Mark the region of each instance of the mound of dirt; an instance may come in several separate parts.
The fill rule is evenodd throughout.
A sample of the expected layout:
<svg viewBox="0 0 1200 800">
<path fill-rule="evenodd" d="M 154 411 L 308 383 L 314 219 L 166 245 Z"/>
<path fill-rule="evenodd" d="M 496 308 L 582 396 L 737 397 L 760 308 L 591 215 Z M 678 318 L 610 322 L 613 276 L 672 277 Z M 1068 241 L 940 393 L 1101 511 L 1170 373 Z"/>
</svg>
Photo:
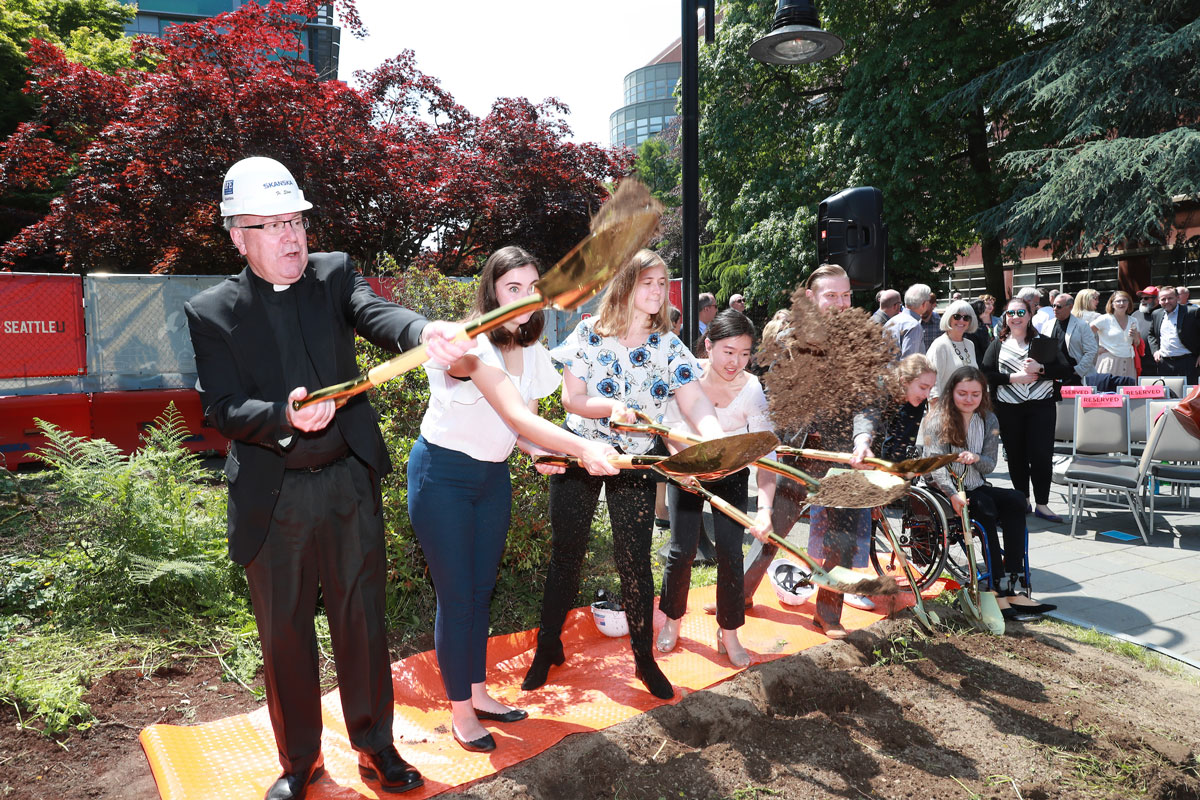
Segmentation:
<svg viewBox="0 0 1200 800">
<path fill-rule="evenodd" d="M 924 637 L 909 620 L 887 620 L 805 653 L 752 667 L 729 681 L 601 732 L 570 736 L 555 747 L 496 776 L 440 797 L 479 800 L 722 798 L 1024 798 L 1200 799 L 1200 698 L 1196 678 L 1163 671 L 1073 640 L 1064 626 L 1010 623 L 1009 636 L 995 637 L 969 632 Z M 153 798 L 157 794 L 136 734 L 156 720 L 185 725 L 251 709 L 258 705 L 246 691 L 221 682 L 213 660 L 197 659 L 148 676 L 126 669 L 97 680 L 88 698 L 99 722 L 58 742 L 19 727 L 12 707 L 0 708 L 0 798 Z M 965 620 L 954 609 L 939 605 L 939 615 L 966 631 Z"/>
</svg>

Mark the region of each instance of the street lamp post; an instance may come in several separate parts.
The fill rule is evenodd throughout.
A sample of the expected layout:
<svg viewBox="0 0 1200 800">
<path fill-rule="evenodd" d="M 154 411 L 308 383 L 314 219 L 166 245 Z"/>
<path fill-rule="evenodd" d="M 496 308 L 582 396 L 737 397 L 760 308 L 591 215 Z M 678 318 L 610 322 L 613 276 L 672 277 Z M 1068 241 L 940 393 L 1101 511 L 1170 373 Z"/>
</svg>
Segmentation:
<svg viewBox="0 0 1200 800">
<path fill-rule="evenodd" d="M 712 43 L 714 29 L 713 0 L 682 0 L 681 129 L 681 149 L 682 237 L 681 250 L 683 331 L 686 345 L 691 347 L 698 337 L 697 305 L 699 282 L 698 270 L 699 252 L 698 116 L 698 11 L 703 8 L 705 15 L 705 42 Z"/>
<path fill-rule="evenodd" d="M 698 90 L 698 12 L 703 8 L 705 15 L 705 42 L 713 42 L 714 23 L 713 0 L 682 0 L 681 128 L 682 196 L 682 244 L 681 249 L 683 330 L 686 344 L 691 345 L 698 335 L 697 304 L 699 281 Z M 750 56 L 764 63 L 780 65 L 794 65 L 812 63 L 837 55 L 845 47 L 842 38 L 821 29 L 813 0 L 779 0 L 772 31 L 750 47 Z"/>
</svg>

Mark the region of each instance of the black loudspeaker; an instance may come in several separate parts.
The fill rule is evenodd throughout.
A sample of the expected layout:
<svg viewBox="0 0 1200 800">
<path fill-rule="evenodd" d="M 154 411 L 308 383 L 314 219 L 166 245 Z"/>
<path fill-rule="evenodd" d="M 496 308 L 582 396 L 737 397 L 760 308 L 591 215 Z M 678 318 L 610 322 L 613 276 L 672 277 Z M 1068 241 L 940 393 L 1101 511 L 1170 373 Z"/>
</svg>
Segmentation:
<svg viewBox="0 0 1200 800">
<path fill-rule="evenodd" d="M 844 190 L 823 200 L 818 207 L 818 256 L 821 263 L 832 263 L 842 266 L 849 275 L 852 290 L 863 290 L 879 288 L 885 285 L 886 267 L 887 230 L 882 220 L 882 192 L 874 187 L 856 187 Z"/>
</svg>

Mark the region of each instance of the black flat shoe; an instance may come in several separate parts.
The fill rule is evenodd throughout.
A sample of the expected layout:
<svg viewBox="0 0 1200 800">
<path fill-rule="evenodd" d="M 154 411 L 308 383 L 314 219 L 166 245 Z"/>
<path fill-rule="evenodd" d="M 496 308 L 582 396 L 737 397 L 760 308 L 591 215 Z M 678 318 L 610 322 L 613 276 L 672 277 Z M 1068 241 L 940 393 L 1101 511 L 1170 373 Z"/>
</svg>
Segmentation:
<svg viewBox="0 0 1200 800">
<path fill-rule="evenodd" d="M 469 741 L 462 739 L 452 723 L 452 734 L 457 743 L 465 750 L 473 752 L 490 752 L 495 750 L 497 745 L 493 736 L 489 733 L 484 734 L 482 737 Z"/>
<path fill-rule="evenodd" d="M 474 709 L 478 719 L 488 721 L 503 723 L 514 723 L 528 718 L 528 712 L 522 709 L 515 708 L 503 713 L 485 711 L 478 709 Z"/>
<path fill-rule="evenodd" d="M 323 755 L 319 753 L 316 760 L 305 772 L 284 773 L 274 782 L 265 795 L 265 800 L 303 800 L 306 795 L 308 786 L 324 774 Z"/>
<path fill-rule="evenodd" d="M 651 694 L 661 699 L 669 700 L 674 698 L 674 689 L 670 682 L 654 662 L 652 657 L 648 661 L 638 660 L 634 675 L 641 680 Z"/>
<path fill-rule="evenodd" d="M 381 790 L 388 793 L 402 793 L 423 786 L 424 781 L 420 773 L 403 759 L 392 744 L 377 753 L 358 752 L 358 771 L 365 780 L 378 782 Z"/>
<path fill-rule="evenodd" d="M 1034 605 L 1014 604 L 1010 604 L 1010 608 L 1016 609 L 1019 613 L 1029 615 L 1040 615 L 1057 609 L 1057 605 L 1046 603 L 1039 603 Z"/>
<path fill-rule="evenodd" d="M 534 690 L 544 685 L 548 677 L 548 673 L 551 666 L 561 666 L 565 660 L 565 655 L 560 647 L 558 651 L 552 654 L 542 650 L 538 649 L 522 683 L 522 689 L 528 691 Z"/>
</svg>

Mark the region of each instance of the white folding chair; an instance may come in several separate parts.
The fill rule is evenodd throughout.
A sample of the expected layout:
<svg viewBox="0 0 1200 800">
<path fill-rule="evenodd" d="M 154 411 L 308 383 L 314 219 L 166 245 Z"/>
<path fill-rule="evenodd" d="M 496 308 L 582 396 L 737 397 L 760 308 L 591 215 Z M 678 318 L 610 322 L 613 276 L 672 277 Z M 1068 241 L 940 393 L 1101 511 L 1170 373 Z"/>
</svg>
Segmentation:
<svg viewBox="0 0 1200 800">
<path fill-rule="evenodd" d="M 1188 508 L 1190 498 L 1190 487 L 1200 485 L 1200 453 L 1200 440 L 1190 435 L 1170 410 L 1177 402 L 1169 401 L 1158 407 L 1151 405 L 1148 410 L 1152 413 L 1162 410 L 1161 416 L 1158 421 L 1163 426 L 1163 435 L 1154 450 L 1149 473 L 1151 480 L 1156 483 L 1168 481 L 1173 489 L 1180 494 L 1182 508 Z M 1149 527 L 1153 532 L 1156 501 L 1156 495 L 1151 486 L 1146 488 L 1149 499 Z"/>
<path fill-rule="evenodd" d="M 1186 376 L 1144 376 L 1139 378 L 1139 386 L 1159 385 L 1163 385 L 1169 389 L 1175 398 L 1183 398 L 1186 394 Z"/>
<path fill-rule="evenodd" d="M 1068 469 L 1066 479 L 1071 489 L 1071 512 L 1072 518 L 1071 537 L 1075 536 L 1079 517 L 1084 511 L 1088 501 L 1087 490 L 1092 489 L 1120 495 L 1123 502 L 1100 498 L 1093 498 L 1093 502 L 1108 506 L 1127 507 L 1134 519 L 1144 543 L 1148 544 L 1148 531 L 1153 531 L 1152 524 L 1148 529 L 1141 516 L 1144 504 L 1139 496 L 1145 492 L 1148 474 L 1154 461 L 1156 446 L 1164 439 L 1165 418 L 1160 418 L 1152 427 L 1146 447 L 1136 465 L 1111 459 L 1076 458 Z"/>
</svg>

